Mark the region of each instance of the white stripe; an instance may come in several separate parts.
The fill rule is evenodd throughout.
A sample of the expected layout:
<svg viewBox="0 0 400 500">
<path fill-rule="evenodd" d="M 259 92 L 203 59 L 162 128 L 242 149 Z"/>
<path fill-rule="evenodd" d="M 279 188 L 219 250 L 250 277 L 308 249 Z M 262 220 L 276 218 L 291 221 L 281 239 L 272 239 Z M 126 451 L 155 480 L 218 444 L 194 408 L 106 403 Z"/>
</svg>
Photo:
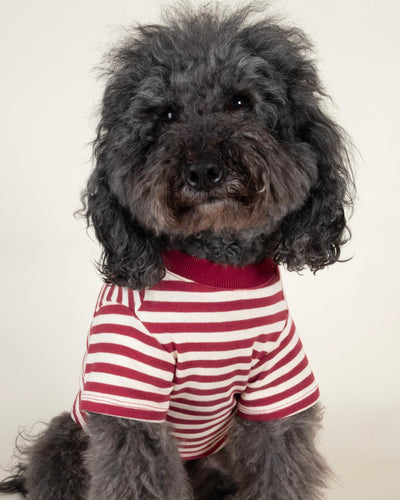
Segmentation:
<svg viewBox="0 0 400 500">
<path fill-rule="evenodd" d="M 129 314 L 127 310 L 127 314 L 117 314 L 113 313 L 109 314 L 99 314 L 94 317 L 92 321 L 92 326 L 100 326 L 109 324 L 119 326 L 125 326 L 133 328 L 145 333 L 148 333 L 144 326 L 133 314 Z"/>
<path fill-rule="evenodd" d="M 173 388 L 162 388 L 137 380 L 119 376 L 111 374 L 96 372 L 92 372 L 86 374 L 84 379 L 85 383 L 90 382 L 111 385 L 116 387 L 148 392 L 153 394 L 157 394 L 165 396 L 169 395 L 172 389 Z"/>
<path fill-rule="evenodd" d="M 195 439 L 203 437 L 205 438 L 214 434 L 216 430 L 218 430 L 226 426 L 228 421 L 227 417 L 231 412 L 229 411 L 220 416 L 213 421 L 214 425 L 211 428 L 210 426 L 210 422 L 205 422 L 201 424 L 191 424 L 179 423 L 179 428 L 174 428 L 173 433 L 174 437 L 183 438 L 189 437 Z M 184 430 L 188 430 L 192 429 L 194 430 L 190 434 L 183 432 L 179 432 Z M 206 427 L 209 427 L 209 429 L 201 430 Z"/>
<path fill-rule="evenodd" d="M 198 360 L 199 361 L 208 361 L 212 362 L 214 360 L 227 360 L 231 359 L 235 357 L 246 357 L 251 356 L 252 352 L 252 347 L 251 345 L 247 348 L 235 349 L 219 351 L 192 351 L 179 354 L 179 360 L 182 362 Z"/>
<path fill-rule="evenodd" d="M 90 391 L 86 391 L 82 400 L 83 401 L 91 402 L 99 404 L 104 404 L 114 406 L 117 408 L 135 409 L 142 410 L 158 412 L 162 413 L 168 411 L 168 403 L 159 403 L 152 405 L 151 402 L 145 401 L 136 401 L 132 402 L 130 398 L 119 396 L 111 396 L 100 394 Z"/>
<path fill-rule="evenodd" d="M 303 349 L 301 349 L 295 358 L 294 358 L 283 366 L 267 375 L 264 380 L 259 382 L 263 385 L 270 384 L 282 376 L 286 375 L 288 373 L 292 370 L 296 368 L 303 361 L 305 357 L 305 353 Z M 297 375 L 291 379 L 289 379 L 293 381 L 293 385 L 297 385 L 295 384 L 299 382 L 298 377 L 302 375 L 302 373 L 306 373 L 307 377 L 311 372 L 310 366 L 307 364 L 305 368 Z M 302 380 L 306 377 L 302 377 L 301 380 Z"/>
<path fill-rule="evenodd" d="M 230 413 L 232 409 L 225 410 L 222 412 L 217 412 L 211 415 L 192 415 L 184 413 L 180 413 L 179 411 L 175 411 L 170 408 L 168 412 L 169 417 L 181 420 L 191 422 L 187 424 L 181 421 L 178 425 L 181 430 L 185 428 L 189 429 L 193 427 L 208 427 L 212 424 L 215 424 L 217 418 L 221 417 L 222 414 L 225 420 L 226 415 Z"/>
<path fill-rule="evenodd" d="M 141 320 L 144 324 L 148 322 L 153 323 L 188 323 L 221 323 L 236 321 L 251 320 L 264 317 L 267 323 L 271 315 L 276 314 L 285 310 L 285 305 L 283 300 L 271 305 L 251 309 L 251 315 L 249 315 L 249 310 L 241 309 L 233 311 L 223 312 L 180 312 L 146 311 L 142 310 L 139 312 Z"/>
<path fill-rule="evenodd" d="M 184 369 L 179 367 L 176 371 L 176 378 L 183 378 L 193 376 L 219 376 L 224 375 L 238 371 L 246 371 L 250 370 L 251 366 L 251 359 L 248 363 L 240 363 L 232 364 L 227 366 L 219 367 L 196 367 Z"/>
<path fill-rule="evenodd" d="M 119 286 L 118 288 L 116 285 L 114 288 L 114 290 L 112 285 L 110 285 L 107 289 L 103 299 L 103 305 L 109 303 L 117 303 Z"/>
<path fill-rule="evenodd" d="M 133 400 L 129 397 L 101 394 L 91 391 L 83 393 L 82 401 L 113 406 L 117 415 L 119 408 L 163 413 L 169 409 L 167 418 L 181 420 L 180 424 L 173 424 L 173 434 L 178 440 L 178 446 L 183 457 L 192 458 L 198 454 L 207 454 L 226 433 L 232 424 L 236 402 L 235 393 L 241 394 L 240 407 L 244 414 L 266 415 L 271 411 L 283 409 L 303 400 L 315 391 L 316 384 L 312 383 L 300 392 L 266 407 L 246 407 L 250 403 L 257 405 L 262 398 L 273 396 L 282 397 L 283 393 L 306 379 L 312 372 L 308 366 L 293 378 L 274 387 L 266 387 L 288 373 L 303 361 L 305 355 L 303 350 L 285 366 L 275 369 L 276 365 L 299 345 L 300 341 L 296 331 L 286 347 L 278 353 L 273 353 L 290 334 L 292 319 L 288 317 L 286 299 L 276 295 L 283 292 L 280 279 L 271 285 L 245 290 L 224 290 L 203 286 L 168 272 L 165 279 L 166 290 L 146 289 L 142 305 L 141 292 L 115 287 L 111 296 L 107 299 L 111 286 L 104 286 L 100 294 L 97 306 L 104 291 L 103 305 L 120 304 L 126 308 L 112 314 L 97 314 L 91 323 L 100 333 L 90 334 L 90 345 L 103 344 L 119 345 L 131 349 L 132 359 L 130 354 L 111 354 L 104 345 L 105 352 L 88 354 L 87 361 L 95 369 L 97 363 L 107 363 L 111 372 L 121 367 L 136 370 L 138 379 L 142 373 L 156 378 L 154 382 L 165 381 L 171 385 L 163 389 L 150 383 L 111 373 L 93 372 L 85 375 L 84 380 L 112 386 L 110 392 L 118 388 L 132 389 L 166 397 L 174 391 L 170 402 L 159 403 L 149 400 Z M 168 304 L 176 302 L 186 304 L 199 303 L 200 311 L 195 313 L 166 311 Z M 215 323 L 217 328 L 232 321 L 235 331 L 200 332 L 202 325 Z M 214 303 L 226 303 L 235 302 L 230 312 L 201 312 L 202 306 L 212 309 Z M 189 283 L 188 292 L 168 291 L 168 279 L 172 285 L 177 282 Z M 107 331 L 107 324 L 132 328 L 124 335 Z M 261 325 L 244 329 L 233 322 L 244 322 L 251 320 L 259 321 Z M 265 305 L 269 297 L 271 304 L 251 309 L 251 300 L 262 299 Z M 135 329 L 150 340 L 149 344 L 137 339 Z M 227 366 L 211 366 L 214 360 L 232 362 Z M 284 320 L 271 322 L 272 316 L 283 312 Z M 149 357 L 149 362 L 136 360 L 137 352 Z M 190 330 L 180 333 L 173 333 L 174 325 L 168 328 L 169 324 L 179 325 L 179 329 Z M 168 363 L 165 369 L 157 367 L 156 359 Z M 163 332 L 159 334 L 151 333 L 156 326 L 163 326 Z M 199 443 L 193 443 L 187 448 L 182 447 L 192 439 L 200 439 Z M 167 352 L 163 345 L 176 346 L 173 353 Z M 245 348 L 233 348 L 235 341 L 244 343 Z M 152 312 L 146 311 L 146 301 L 152 301 Z M 193 381 L 196 376 L 205 376 L 205 382 Z M 183 368 L 181 363 L 192 362 L 193 367 Z M 261 361 L 253 358 L 254 352 L 261 353 Z M 206 363 L 209 368 L 196 366 L 197 361 Z M 179 352 L 191 344 L 192 352 Z M 263 362 L 262 353 L 269 354 L 267 362 Z M 248 386 L 255 390 L 249 394 L 244 391 Z M 75 411 L 78 419 L 83 418 L 77 407 Z M 239 356 L 245 360 L 238 362 L 232 361 Z M 228 378 L 218 381 L 214 380 L 220 376 Z M 194 389 L 202 394 L 190 394 Z M 186 379 L 176 384 L 177 378 Z M 212 395 L 204 394 L 209 391 L 216 392 Z M 253 382 L 249 385 L 249 374 Z M 158 303 L 162 310 L 157 311 Z"/>
<path fill-rule="evenodd" d="M 176 363 L 172 355 L 162 348 L 153 347 L 141 342 L 136 338 L 114 333 L 98 333 L 91 336 L 90 345 L 94 345 L 104 343 L 109 344 L 113 344 L 125 347 L 144 354 L 156 359 L 160 359 L 165 362 L 168 362 L 171 366 L 175 366 Z"/>
<path fill-rule="evenodd" d="M 242 341 L 249 340 L 253 341 L 257 337 L 263 335 L 267 335 L 279 333 L 286 322 L 284 320 L 269 324 L 256 326 L 244 329 L 238 330 L 215 332 L 211 331 L 209 332 L 195 331 L 196 324 L 192 325 L 194 330 L 182 333 L 178 333 L 168 332 L 168 324 L 166 324 L 166 331 L 163 333 L 153 335 L 158 341 L 168 343 L 168 341 L 176 342 L 179 345 L 184 345 L 190 343 L 205 343 L 218 345 L 219 344 L 234 341 Z M 184 343 L 182 338 L 184 334 Z M 196 352 L 195 348 L 193 352 Z"/>
<path fill-rule="evenodd" d="M 95 311 L 97 311 L 99 309 L 102 297 L 103 297 L 103 293 L 108 286 L 109 285 L 103 285 L 99 294 L 96 302 Z"/>
<path fill-rule="evenodd" d="M 268 371 L 272 371 L 275 365 L 277 364 L 294 350 L 295 350 L 300 343 L 301 346 L 300 338 L 295 330 L 293 336 L 287 346 L 277 353 L 273 358 L 268 361 L 267 366 Z M 261 371 L 265 371 L 265 366 L 263 367 L 262 365 L 253 370 L 252 374 L 257 375 Z M 286 372 L 290 371 L 289 366 L 293 367 L 293 363 L 291 362 L 286 364 L 276 372 L 281 373 L 283 368 L 288 367 Z M 276 346 L 277 349 L 287 335 L 282 335 L 279 339 Z M 305 355 L 303 347 L 297 356 L 297 359 L 300 355 L 302 360 Z M 286 333 L 289 334 L 290 328 L 286 329 Z"/>
<path fill-rule="evenodd" d="M 222 427 L 219 428 L 216 433 L 214 438 L 211 442 L 207 444 L 207 448 L 205 449 L 210 449 L 223 435 L 227 433 L 231 426 L 233 421 L 234 416 L 231 416 Z M 184 453 L 189 453 L 189 451 L 197 451 L 202 449 L 205 445 L 205 441 L 207 441 L 206 437 L 201 442 L 195 443 L 184 448 Z M 178 436 L 173 430 L 172 435 L 178 439 L 182 439 L 182 440 L 186 445 L 189 442 L 184 439 L 189 437 L 187 434 L 182 437 Z M 190 437 L 194 435 L 190 434 Z"/>
<path fill-rule="evenodd" d="M 246 385 L 237 383 L 230 388 L 229 393 L 223 392 L 224 393 L 219 392 L 219 393 L 213 395 L 205 394 L 192 394 L 189 390 L 187 393 L 184 389 L 180 394 L 175 395 L 181 399 L 185 398 L 189 401 L 193 402 L 194 406 L 196 403 L 213 401 L 219 399 L 223 399 L 229 402 L 229 399 L 233 393 L 242 393 L 245 389 Z"/>
<path fill-rule="evenodd" d="M 314 393 L 318 386 L 314 383 L 313 384 L 292 396 L 290 400 L 279 401 L 275 403 L 270 405 L 267 411 L 273 412 L 282 410 L 299 402 L 305 399 L 309 396 Z M 263 406 L 259 408 L 255 407 L 248 407 L 239 402 L 238 407 L 240 411 L 244 413 L 257 415 L 258 414 L 265 414 L 267 409 Z M 298 411 L 303 411 L 303 410 L 312 405 L 310 405 L 303 408 Z"/>
<path fill-rule="evenodd" d="M 203 381 L 199 382 L 194 380 L 190 380 L 179 383 L 175 383 L 175 391 L 187 388 L 197 389 L 204 390 L 213 390 L 220 389 L 220 394 L 222 395 L 226 393 L 225 389 L 229 386 L 234 382 L 238 383 L 236 384 L 246 385 L 248 377 L 244 374 L 239 376 L 237 375 L 233 375 L 229 378 L 225 380 L 219 381 L 213 381 L 207 382 Z"/>
<path fill-rule="evenodd" d="M 267 397 L 278 395 L 289 389 L 290 389 L 307 378 L 311 373 L 311 369 L 307 366 L 304 370 L 297 375 L 287 381 L 275 386 L 263 388 L 264 384 L 264 380 L 260 382 L 261 386 L 259 389 L 254 392 L 248 393 L 245 392 L 243 395 L 243 400 L 250 401 L 255 401 Z M 252 388 L 257 389 L 257 384 L 252 384 Z M 298 358 L 296 358 L 296 362 L 292 362 L 295 366 L 298 362 Z M 277 376 L 272 378 L 278 378 Z M 283 371 L 286 373 L 286 370 Z"/>
<path fill-rule="evenodd" d="M 134 370 L 140 373 L 149 373 L 149 365 L 128 357 L 120 355 L 104 352 L 100 353 L 89 353 L 87 357 L 87 364 L 101 363 L 105 363 L 116 366 L 114 368 L 122 367 Z M 161 380 L 172 380 L 173 374 L 173 370 L 167 371 L 158 368 L 152 367 L 150 375 Z M 109 371 L 113 371 L 112 366 Z"/>
<path fill-rule="evenodd" d="M 209 412 L 213 412 L 217 413 L 225 408 L 225 409 L 235 406 L 236 403 L 232 393 L 226 396 L 223 401 L 217 404 L 213 404 L 205 406 L 201 406 L 197 405 L 195 411 L 199 413 L 200 411 L 205 413 Z M 193 403 L 189 401 L 186 403 L 175 401 L 172 397 L 170 407 L 172 411 L 176 409 L 176 411 L 183 410 L 189 410 L 193 411 Z M 212 402 L 215 398 L 208 397 L 207 402 L 213 403 Z M 219 396 L 218 399 L 222 399 Z"/>
<path fill-rule="evenodd" d="M 271 297 L 282 290 L 282 284 L 279 280 L 273 284 L 267 287 L 239 290 L 214 290 L 202 292 L 194 291 L 177 291 L 165 289 L 164 290 L 152 289 L 145 289 L 144 302 L 148 301 L 173 302 L 183 303 L 206 302 L 210 303 L 215 302 L 227 302 Z M 193 290 L 198 290 L 198 285 L 194 284 Z"/>
</svg>

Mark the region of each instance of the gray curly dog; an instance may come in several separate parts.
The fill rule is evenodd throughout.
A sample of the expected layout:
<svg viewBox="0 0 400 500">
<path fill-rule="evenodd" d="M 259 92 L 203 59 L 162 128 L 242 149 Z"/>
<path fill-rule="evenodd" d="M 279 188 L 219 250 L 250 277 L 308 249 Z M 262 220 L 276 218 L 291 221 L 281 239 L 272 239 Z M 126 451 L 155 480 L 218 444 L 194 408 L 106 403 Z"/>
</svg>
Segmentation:
<svg viewBox="0 0 400 500">
<path fill-rule="evenodd" d="M 314 444 L 321 421 L 318 389 L 287 309 L 279 277 L 279 263 L 296 272 L 307 267 L 314 272 L 337 261 L 349 234 L 344 210 L 352 203 L 353 181 L 345 132 L 324 112 L 324 93 L 312 57 L 312 46 L 302 31 L 260 14 L 261 7 L 252 5 L 233 11 L 220 6 L 170 8 L 162 24 L 137 26 L 120 46 L 110 53 L 106 85 L 94 149 L 96 163 L 83 196 L 83 212 L 104 249 L 99 267 L 105 280 L 92 324 L 82 386 L 72 413 L 60 414 L 29 446 L 14 475 L 0 483 L 0 493 L 18 492 L 32 500 L 187 500 L 191 499 L 290 500 L 323 499 L 331 471 Z"/>
</svg>

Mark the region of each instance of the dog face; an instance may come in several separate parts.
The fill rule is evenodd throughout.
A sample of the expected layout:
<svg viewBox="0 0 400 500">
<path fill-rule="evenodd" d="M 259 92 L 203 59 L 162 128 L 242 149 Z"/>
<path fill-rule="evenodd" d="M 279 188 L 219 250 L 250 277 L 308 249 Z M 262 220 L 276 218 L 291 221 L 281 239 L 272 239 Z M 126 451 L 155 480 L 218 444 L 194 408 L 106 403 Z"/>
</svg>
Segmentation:
<svg viewBox="0 0 400 500">
<path fill-rule="evenodd" d="M 280 234 L 274 257 L 296 269 L 308 265 L 315 270 L 337 259 L 345 225 L 343 209 L 351 179 L 342 131 L 321 111 L 322 90 L 313 63 L 309 57 L 310 44 L 300 30 L 283 28 L 267 19 L 251 24 L 246 21 L 251 11 L 249 7 L 230 14 L 208 8 L 195 12 L 181 12 L 169 17 L 165 25 L 140 27 L 121 47 L 112 53 L 112 63 L 104 96 L 96 146 L 97 165 L 88 185 L 88 217 L 94 224 L 97 236 L 104 246 L 106 267 L 123 247 L 125 272 L 133 255 L 132 240 L 147 248 L 143 241 L 162 239 L 168 241 L 204 233 L 214 236 L 246 232 L 247 238 Z"/>
<path fill-rule="evenodd" d="M 301 207 L 317 178 L 316 158 L 309 147 L 294 137 L 286 137 L 280 118 L 282 114 L 291 112 L 287 84 L 282 71 L 251 42 L 244 42 L 243 33 L 226 32 L 221 25 L 207 25 L 215 30 L 209 38 L 205 37 L 206 25 L 192 24 L 192 29 L 174 30 L 166 36 L 165 31 L 154 32 L 144 47 L 136 48 L 137 53 L 131 55 L 130 71 L 137 72 L 136 59 L 146 57 L 148 61 L 138 80 L 136 73 L 131 77 L 135 84 L 125 90 L 131 95 L 129 105 L 113 124 L 119 137 L 112 155 L 121 159 L 110 172 L 110 183 L 113 191 L 134 216 L 147 228 L 158 234 L 186 235 L 205 230 L 220 231 L 224 229 L 240 230 L 261 225 L 271 232 L 286 214 Z"/>
<path fill-rule="evenodd" d="M 157 233 L 186 235 L 205 230 L 220 231 L 227 228 L 237 231 L 250 227 L 263 226 L 271 231 L 286 214 L 300 207 L 317 179 L 317 168 L 315 158 L 307 147 L 296 144 L 282 144 L 277 123 L 275 131 L 260 87 L 267 85 L 265 77 L 254 73 L 253 67 L 257 64 L 257 56 L 251 56 L 248 49 L 238 54 L 222 67 L 216 62 L 214 68 L 207 67 L 207 61 L 216 59 L 211 46 L 206 46 L 203 60 L 197 60 L 195 75 L 189 70 L 181 70 L 184 60 L 175 66 L 169 62 L 158 77 L 146 76 L 131 102 L 128 119 L 136 123 L 137 129 L 130 133 L 132 141 L 138 140 L 142 154 L 139 163 L 134 156 L 120 165 L 112 172 L 111 183 L 112 189 L 135 216 L 148 228 Z M 158 95 L 149 93 L 149 78 Z M 249 60 L 248 67 L 239 67 L 241 59 Z M 150 136 L 143 134 L 147 126 L 152 131 Z M 154 110 L 153 103 L 156 99 L 159 105 Z"/>
</svg>

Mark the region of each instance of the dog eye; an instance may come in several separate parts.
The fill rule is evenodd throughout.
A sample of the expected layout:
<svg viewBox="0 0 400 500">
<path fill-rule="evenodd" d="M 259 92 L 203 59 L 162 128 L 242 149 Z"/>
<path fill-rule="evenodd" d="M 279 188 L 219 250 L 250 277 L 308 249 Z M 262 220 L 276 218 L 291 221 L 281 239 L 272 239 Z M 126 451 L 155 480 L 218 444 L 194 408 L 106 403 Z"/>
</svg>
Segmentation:
<svg viewBox="0 0 400 500">
<path fill-rule="evenodd" d="M 252 109 L 252 105 L 250 100 L 247 96 L 239 94 L 232 97 L 229 103 L 228 109 L 231 111 L 249 110 Z"/>
<path fill-rule="evenodd" d="M 162 119 L 164 122 L 165 123 L 169 124 L 175 122 L 178 118 L 178 113 L 175 109 L 169 108 L 164 111 L 162 115 Z"/>
</svg>

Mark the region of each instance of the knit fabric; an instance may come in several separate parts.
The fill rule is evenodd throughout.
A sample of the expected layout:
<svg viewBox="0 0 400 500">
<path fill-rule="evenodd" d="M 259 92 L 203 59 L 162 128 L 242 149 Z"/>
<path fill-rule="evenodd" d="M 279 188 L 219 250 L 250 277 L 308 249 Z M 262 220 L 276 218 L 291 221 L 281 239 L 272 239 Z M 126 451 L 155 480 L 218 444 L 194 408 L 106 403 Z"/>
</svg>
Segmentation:
<svg viewBox="0 0 400 500">
<path fill-rule="evenodd" d="M 286 304 L 278 267 L 270 260 L 240 269 L 216 264 L 171 250 L 164 255 L 167 271 L 164 279 L 152 288 L 139 291 L 108 285 L 103 286 L 97 304 L 87 343 L 81 387 L 75 401 L 72 413 L 74 420 L 84 426 L 88 411 L 144 421 L 171 423 L 182 459 L 194 459 L 213 454 L 224 446 L 236 412 L 244 419 L 263 421 L 286 417 L 302 411 L 316 403 L 319 393 L 315 380 Z"/>
</svg>

